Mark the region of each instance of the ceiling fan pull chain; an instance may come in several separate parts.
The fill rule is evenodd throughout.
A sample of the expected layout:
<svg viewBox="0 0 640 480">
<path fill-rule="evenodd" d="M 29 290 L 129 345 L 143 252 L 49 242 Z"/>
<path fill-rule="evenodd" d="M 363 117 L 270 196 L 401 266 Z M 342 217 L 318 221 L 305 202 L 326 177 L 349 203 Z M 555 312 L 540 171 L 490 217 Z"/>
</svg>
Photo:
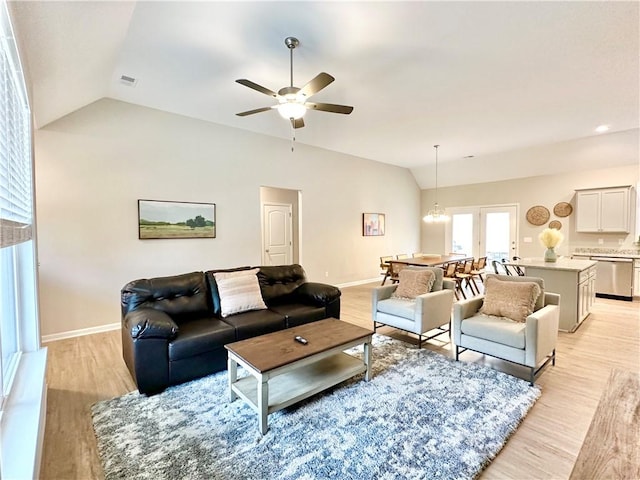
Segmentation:
<svg viewBox="0 0 640 480">
<path fill-rule="evenodd" d="M 291 152 L 294 152 L 295 138 L 295 134 L 294 119 L 292 118 L 290 119 L 291 127 L 291 133 L 292 137 L 291 144 Z"/>
</svg>

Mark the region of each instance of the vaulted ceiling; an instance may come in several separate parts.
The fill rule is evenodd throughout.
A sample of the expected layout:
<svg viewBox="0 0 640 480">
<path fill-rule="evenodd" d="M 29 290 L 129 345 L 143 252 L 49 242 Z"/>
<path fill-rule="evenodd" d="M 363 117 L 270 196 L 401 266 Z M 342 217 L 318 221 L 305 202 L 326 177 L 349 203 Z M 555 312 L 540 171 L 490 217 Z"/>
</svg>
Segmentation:
<svg viewBox="0 0 640 480">
<path fill-rule="evenodd" d="M 422 189 L 433 185 L 434 144 L 440 144 L 439 162 L 451 166 L 471 179 L 485 177 L 489 158 L 506 165 L 521 156 L 509 152 L 544 151 L 553 145 L 593 136 L 596 125 L 609 124 L 612 133 L 634 130 L 636 139 L 640 113 L 639 2 L 197 2 L 19 1 L 9 5 L 31 87 L 36 126 L 41 127 L 100 98 L 107 97 L 272 136 L 291 138 L 291 125 L 274 111 L 238 118 L 235 113 L 274 104 L 275 100 L 234 82 L 243 77 L 275 91 L 289 84 L 289 53 L 283 38 L 295 35 L 301 43 L 294 53 L 294 84 L 300 87 L 323 70 L 337 79 L 311 100 L 355 106 L 351 116 L 309 110 L 305 117 L 306 127 L 297 130 L 295 141 L 411 169 Z M 525 161 L 511 176 L 547 173 L 548 164 Z M 137 79 L 134 87 L 121 82 L 121 75 Z"/>
</svg>

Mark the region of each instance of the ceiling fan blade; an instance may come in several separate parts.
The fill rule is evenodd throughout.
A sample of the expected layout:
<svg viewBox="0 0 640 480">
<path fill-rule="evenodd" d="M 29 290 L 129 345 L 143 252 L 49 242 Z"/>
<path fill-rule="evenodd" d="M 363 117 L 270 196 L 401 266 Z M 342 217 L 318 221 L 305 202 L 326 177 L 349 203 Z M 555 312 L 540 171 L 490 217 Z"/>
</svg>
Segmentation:
<svg viewBox="0 0 640 480">
<path fill-rule="evenodd" d="M 317 110 L 329 112 L 333 113 L 348 114 L 352 112 L 354 107 L 350 106 L 332 104 L 322 103 L 318 103 L 306 102 L 305 105 L 307 108 Z"/>
<path fill-rule="evenodd" d="M 305 126 L 303 118 L 298 118 L 300 119 L 291 119 L 291 123 L 294 129 L 295 128 L 296 129 L 301 128 Z"/>
<path fill-rule="evenodd" d="M 299 95 L 303 95 L 307 98 L 315 94 L 327 86 L 335 80 L 335 78 L 324 72 L 322 72 L 319 74 L 309 82 L 299 91 Z"/>
<path fill-rule="evenodd" d="M 270 110 L 274 108 L 276 108 L 272 106 L 268 107 L 264 107 L 256 109 L 238 113 L 235 115 L 240 116 L 246 116 Z"/>
<path fill-rule="evenodd" d="M 242 85 L 246 86 L 264 94 L 269 95 L 267 96 L 277 97 L 276 93 L 268 89 L 249 80 L 245 79 L 239 79 L 235 81 Z"/>
</svg>

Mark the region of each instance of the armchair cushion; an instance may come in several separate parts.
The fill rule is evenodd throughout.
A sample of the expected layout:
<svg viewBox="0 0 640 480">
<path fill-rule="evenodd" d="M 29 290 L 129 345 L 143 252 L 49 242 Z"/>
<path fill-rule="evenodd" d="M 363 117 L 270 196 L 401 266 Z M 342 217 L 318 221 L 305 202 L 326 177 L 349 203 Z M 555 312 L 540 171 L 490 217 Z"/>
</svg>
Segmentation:
<svg viewBox="0 0 640 480">
<path fill-rule="evenodd" d="M 431 271 L 424 269 L 416 269 L 406 268 L 400 271 L 398 287 L 391 297 L 415 299 L 418 296 L 430 292 L 435 281 L 435 274 Z"/>
<path fill-rule="evenodd" d="M 526 323 L 515 322 L 505 318 L 483 315 L 478 315 L 465 319 L 461 324 L 461 333 L 493 342 L 498 343 L 520 349 L 525 349 L 525 333 Z"/>
<path fill-rule="evenodd" d="M 488 277 L 485 282 L 485 296 L 483 305 L 479 312 L 485 315 L 491 315 L 508 318 L 517 322 L 525 322 L 527 317 L 533 313 L 536 302 L 541 293 L 541 289 L 537 282 L 518 282 L 501 280 L 495 277 Z"/>
<path fill-rule="evenodd" d="M 214 274 L 220 298 L 221 312 L 222 318 L 234 314 L 254 310 L 262 310 L 267 308 L 262 297 L 257 277 L 256 275 L 259 269 L 254 269 L 235 272 L 219 272 Z"/>
<path fill-rule="evenodd" d="M 400 298 L 393 297 L 388 299 L 382 300 L 377 303 L 377 311 L 383 313 L 412 320 L 413 321 L 415 317 L 416 301 Z"/>
</svg>

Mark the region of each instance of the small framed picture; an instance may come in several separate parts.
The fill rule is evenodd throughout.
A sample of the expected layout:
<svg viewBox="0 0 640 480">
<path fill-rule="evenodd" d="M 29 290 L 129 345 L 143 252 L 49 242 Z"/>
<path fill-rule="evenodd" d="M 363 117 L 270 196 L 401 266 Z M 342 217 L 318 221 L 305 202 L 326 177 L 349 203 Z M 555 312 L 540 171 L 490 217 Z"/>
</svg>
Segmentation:
<svg viewBox="0 0 640 480">
<path fill-rule="evenodd" d="M 380 236 L 385 235 L 385 214 L 381 213 L 363 213 L 363 236 Z"/>
<path fill-rule="evenodd" d="M 181 202 L 146 200 L 138 200 L 139 239 L 212 238 L 216 238 L 215 204 L 207 203 Z"/>
</svg>

